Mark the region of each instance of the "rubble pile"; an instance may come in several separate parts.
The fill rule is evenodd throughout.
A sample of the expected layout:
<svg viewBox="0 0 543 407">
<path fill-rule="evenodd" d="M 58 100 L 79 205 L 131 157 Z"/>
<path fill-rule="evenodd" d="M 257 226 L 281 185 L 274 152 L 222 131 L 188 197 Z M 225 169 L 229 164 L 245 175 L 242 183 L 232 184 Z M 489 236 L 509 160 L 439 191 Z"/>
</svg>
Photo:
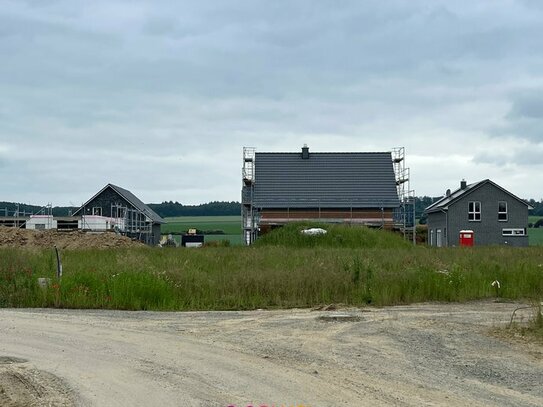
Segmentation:
<svg viewBox="0 0 543 407">
<path fill-rule="evenodd" d="M 131 239 L 125 236 L 118 235 L 112 232 L 96 233 L 77 231 L 64 231 L 60 232 L 55 230 L 32 230 L 4 227 L 0 227 L 0 247 L 18 247 L 41 248 L 51 248 L 55 246 L 61 249 L 109 248 L 142 247 L 143 243 Z"/>
</svg>

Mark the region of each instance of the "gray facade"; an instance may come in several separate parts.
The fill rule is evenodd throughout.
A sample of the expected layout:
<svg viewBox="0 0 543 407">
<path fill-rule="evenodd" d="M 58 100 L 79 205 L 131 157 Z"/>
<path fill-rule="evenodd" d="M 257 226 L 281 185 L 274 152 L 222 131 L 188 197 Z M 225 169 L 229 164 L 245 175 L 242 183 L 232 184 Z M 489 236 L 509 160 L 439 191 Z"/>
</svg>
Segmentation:
<svg viewBox="0 0 543 407">
<path fill-rule="evenodd" d="M 529 205 L 503 188 L 489 180 L 485 180 L 480 182 L 463 186 L 449 195 L 444 197 L 426 209 L 428 229 L 428 243 L 433 246 L 458 246 L 460 231 L 465 230 L 472 230 L 474 234 L 474 246 L 492 245 L 527 246 L 528 242 L 527 230 Z"/>
<path fill-rule="evenodd" d="M 151 236 L 146 236 L 146 242 L 152 245 L 156 245 L 160 242 L 161 232 L 161 224 L 166 222 L 155 212 L 129 191 L 125 189 L 112 184 L 108 184 L 101 190 L 84 204 L 73 214 L 74 216 L 93 215 L 97 215 L 107 217 L 121 217 L 118 208 L 112 208 L 112 205 L 125 208 L 132 210 L 131 215 L 131 221 L 135 224 L 145 224 L 149 226 Z M 135 238 L 141 238 L 141 234 L 133 230 L 126 233 L 129 236 Z"/>
<path fill-rule="evenodd" d="M 113 204 L 133 208 L 133 205 L 112 188 L 106 188 L 93 197 L 74 213 L 74 215 L 98 215 L 108 217 L 113 217 L 111 209 Z"/>
</svg>

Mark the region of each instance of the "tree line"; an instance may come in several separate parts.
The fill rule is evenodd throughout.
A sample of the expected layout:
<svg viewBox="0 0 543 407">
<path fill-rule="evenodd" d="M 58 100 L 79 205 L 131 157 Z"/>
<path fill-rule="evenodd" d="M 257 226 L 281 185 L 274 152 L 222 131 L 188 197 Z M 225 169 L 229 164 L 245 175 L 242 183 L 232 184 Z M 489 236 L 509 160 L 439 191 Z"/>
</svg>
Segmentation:
<svg viewBox="0 0 543 407">
<path fill-rule="evenodd" d="M 241 207 L 240 202 L 215 201 L 197 205 L 184 205 L 178 202 L 166 201 L 159 204 L 148 204 L 149 207 L 162 217 L 191 216 L 219 216 L 240 215 Z M 41 206 L 28 204 L 0 201 L 0 216 L 14 216 L 17 212 L 20 216 L 42 214 L 47 214 L 47 208 Z M 69 216 L 76 211 L 79 207 L 62 207 L 58 206 L 52 208 L 52 212 L 53 216 Z"/>
<path fill-rule="evenodd" d="M 15 216 L 17 213 L 21 216 L 27 216 L 31 214 L 35 215 L 38 214 L 47 214 L 47 208 L 43 206 L 29 204 L 10 202 L 0 201 L 0 216 Z M 77 207 L 52 207 L 52 216 L 68 216 L 79 208 Z"/>
<path fill-rule="evenodd" d="M 167 201 L 157 204 L 148 204 L 149 207 L 162 217 L 193 216 L 231 216 L 240 215 L 241 211 L 241 203 L 233 201 L 214 201 L 207 203 L 196 205 L 184 205 L 178 202 Z M 0 216 L 12 216 L 18 210 L 20 214 L 36 214 L 40 212 L 45 213 L 42 206 L 10 202 L 0 202 Z M 420 196 L 415 198 L 415 214 L 417 219 L 421 219 L 424 223 L 424 209 L 441 198 L 441 197 Z M 543 200 L 539 201 L 533 199 L 525 200 L 535 209 L 528 211 L 531 216 L 543 216 Z M 68 216 L 77 210 L 77 207 L 52 207 L 52 214 L 55 216 Z"/>
<path fill-rule="evenodd" d="M 169 201 L 158 204 L 148 204 L 149 207 L 162 217 L 193 216 L 222 216 L 241 215 L 241 203 L 233 201 L 229 202 L 225 201 L 214 201 L 207 203 L 196 205 L 184 205 L 178 202 Z"/>
</svg>

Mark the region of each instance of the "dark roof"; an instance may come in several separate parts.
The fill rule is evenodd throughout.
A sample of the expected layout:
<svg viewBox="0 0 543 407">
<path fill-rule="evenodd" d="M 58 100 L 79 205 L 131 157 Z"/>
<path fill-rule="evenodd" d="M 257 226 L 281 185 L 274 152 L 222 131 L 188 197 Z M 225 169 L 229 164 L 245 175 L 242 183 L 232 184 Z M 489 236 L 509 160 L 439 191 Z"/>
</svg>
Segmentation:
<svg viewBox="0 0 543 407">
<path fill-rule="evenodd" d="M 448 210 L 448 206 L 454 203 L 462 197 L 478 189 L 486 184 L 490 184 L 497 188 L 501 190 L 515 199 L 528 206 L 528 208 L 533 209 L 528 203 L 506 190 L 489 179 L 486 179 L 481 181 L 467 185 L 465 189 L 460 188 L 451 193 L 449 196 L 445 196 L 426 208 L 425 212 L 429 213 L 438 211 L 443 210 Z"/>
<path fill-rule="evenodd" d="M 113 189 L 117 193 L 125 199 L 138 210 L 143 213 L 155 223 L 165 223 L 164 219 L 161 217 L 148 206 L 145 204 L 130 191 L 118 186 L 112 184 L 108 184 L 103 188 L 91 198 L 76 211 L 75 210 L 74 215 L 75 215 L 80 211 L 90 202 L 98 196 L 105 190 L 109 188 Z"/>
<path fill-rule="evenodd" d="M 391 153 L 387 152 L 367 153 L 310 153 L 309 159 L 303 159 L 300 153 L 274 153 L 260 152 L 255 154 L 255 183 L 253 201 L 254 206 L 272 208 L 314 208 L 318 207 L 339 208 L 343 207 L 372 208 L 398 208 L 399 204 Z"/>
</svg>

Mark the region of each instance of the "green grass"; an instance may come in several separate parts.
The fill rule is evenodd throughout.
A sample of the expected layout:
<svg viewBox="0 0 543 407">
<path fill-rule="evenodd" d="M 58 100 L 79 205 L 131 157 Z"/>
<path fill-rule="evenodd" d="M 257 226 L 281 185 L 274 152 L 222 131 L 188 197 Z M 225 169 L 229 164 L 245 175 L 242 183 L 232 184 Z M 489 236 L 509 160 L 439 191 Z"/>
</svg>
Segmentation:
<svg viewBox="0 0 543 407">
<path fill-rule="evenodd" d="M 528 219 L 528 223 L 530 223 L 535 224 L 539 219 L 543 218 L 542 216 L 529 216 Z"/>
<path fill-rule="evenodd" d="M 543 245 L 543 228 L 539 227 L 541 228 L 529 228 L 528 230 L 529 244 L 533 246 L 539 245 Z"/>
<path fill-rule="evenodd" d="M 242 238 L 241 234 L 237 234 L 233 235 L 225 234 L 224 235 L 205 235 L 204 240 L 206 244 L 214 242 L 220 242 L 227 241 L 229 245 L 242 245 Z M 181 236 L 173 236 L 173 239 L 179 244 L 181 244 Z"/>
<path fill-rule="evenodd" d="M 496 297 L 496 291 L 490 284 L 497 279 L 501 282 L 500 297 L 513 300 L 528 299 L 540 302 L 543 291 L 543 247 L 516 248 L 506 247 L 444 248 L 413 247 L 405 244 L 390 232 L 334 226 L 327 237 L 318 242 L 296 241 L 298 233 L 293 225 L 290 237 L 282 231 L 284 237 L 294 241 L 285 243 L 278 232 L 274 242 L 271 235 L 256 246 L 209 247 L 200 249 L 166 249 L 150 248 L 94 250 L 72 250 L 62 252 L 64 275 L 61 282 L 54 280 L 55 259 L 53 250 L 0 249 L 0 307 L 47 307 L 167 310 L 221 310 L 267 308 L 311 307 L 319 304 L 340 303 L 354 306 L 403 304 L 428 301 L 464 301 Z M 52 277 L 52 285 L 47 289 L 41 289 L 36 282 L 37 277 Z"/>
<path fill-rule="evenodd" d="M 230 245 L 241 245 L 242 243 L 242 238 L 241 234 L 226 234 L 224 235 L 206 235 L 205 238 L 205 243 L 213 242 L 228 241 Z"/>
<path fill-rule="evenodd" d="M 539 227 L 541 228 L 528 228 L 529 244 L 533 246 L 538 245 L 543 245 L 543 228 Z M 539 216 L 529 216 L 529 218 L 528 222 L 534 224 L 540 219 L 543 218 L 543 217 Z"/>
<path fill-rule="evenodd" d="M 190 228 L 195 228 L 202 231 L 222 231 L 224 234 L 206 234 L 206 241 L 227 240 L 232 244 L 241 244 L 241 220 L 240 216 L 203 216 L 201 217 L 178 217 L 166 218 L 167 223 L 162 225 L 161 230 L 161 234 L 178 233 L 186 232 Z"/>
<path fill-rule="evenodd" d="M 396 248 L 412 248 L 411 244 L 407 242 L 398 234 L 387 231 L 378 230 L 360 226 L 336 225 L 312 223 L 308 222 L 300 222 L 296 223 L 291 223 L 262 236 L 256 241 L 255 246 L 267 246 L 271 245 L 292 247 L 296 248 L 309 247 L 364 248 L 373 248 L 377 247 Z M 302 230 L 311 227 L 317 227 L 327 230 L 326 234 L 313 236 L 303 234 Z"/>
</svg>

